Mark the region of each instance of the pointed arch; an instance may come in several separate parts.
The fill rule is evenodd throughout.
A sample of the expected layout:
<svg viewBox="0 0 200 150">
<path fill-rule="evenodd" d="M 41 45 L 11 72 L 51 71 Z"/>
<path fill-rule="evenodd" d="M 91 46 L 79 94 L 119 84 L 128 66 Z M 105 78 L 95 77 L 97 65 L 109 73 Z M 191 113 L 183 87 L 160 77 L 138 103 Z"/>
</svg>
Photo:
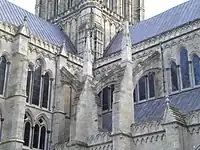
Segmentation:
<svg viewBox="0 0 200 150">
<path fill-rule="evenodd" d="M 171 63 L 170 67 L 171 79 L 171 88 L 172 92 L 177 91 L 179 90 L 178 81 L 178 71 L 176 63 L 173 61 L 171 61 L 170 65 Z"/>
<path fill-rule="evenodd" d="M 153 71 L 149 71 L 149 72 L 142 76 L 138 81 L 138 83 L 137 83 L 133 93 L 134 102 L 136 102 L 149 99 L 155 97 L 155 72 Z"/>
<path fill-rule="evenodd" d="M 1 56 L 0 59 L 0 95 L 3 95 L 5 90 L 5 86 L 6 72 L 7 64 L 7 60 L 5 56 Z"/>
<path fill-rule="evenodd" d="M 193 70 L 194 77 L 194 81 L 195 85 L 200 85 L 200 59 L 195 53 L 192 58 Z"/>
<path fill-rule="evenodd" d="M 29 112 L 26 111 L 24 118 L 24 145 L 30 147 L 31 145 L 32 130 L 33 123 L 31 115 L 30 116 Z"/>
<path fill-rule="evenodd" d="M 39 114 L 41 115 L 38 115 L 36 122 L 34 133 L 33 146 L 34 148 L 38 148 L 43 150 L 46 149 L 47 141 L 47 131 L 48 127 L 47 126 L 47 122 L 46 118 L 48 118 L 43 114 Z"/>
<path fill-rule="evenodd" d="M 184 48 L 182 48 L 180 52 L 180 67 L 181 75 L 182 87 L 183 89 L 191 87 L 190 86 L 190 77 L 189 70 L 190 72 L 189 68 L 188 53 L 188 51 Z"/>
<path fill-rule="evenodd" d="M 33 71 L 33 66 L 34 65 L 30 64 L 28 66 L 27 72 L 27 76 L 26 89 L 26 93 L 27 97 L 26 102 L 29 102 L 30 100 L 30 98 L 31 94 L 30 96 L 31 92 L 32 83 Z"/>
<path fill-rule="evenodd" d="M 39 106 L 40 96 L 41 84 L 41 80 L 42 72 L 43 68 L 41 59 L 37 59 L 36 62 L 34 75 L 33 84 L 33 93 L 32 100 L 32 104 Z"/>
<path fill-rule="evenodd" d="M 49 94 L 49 88 L 50 82 L 49 84 L 50 80 L 50 76 L 48 72 L 47 71 L 43 77 L 43 90 L 42 94 L 43 92 L 42 106 L 42 107 L 47 108 L 48 108 Z"/>
</svg>

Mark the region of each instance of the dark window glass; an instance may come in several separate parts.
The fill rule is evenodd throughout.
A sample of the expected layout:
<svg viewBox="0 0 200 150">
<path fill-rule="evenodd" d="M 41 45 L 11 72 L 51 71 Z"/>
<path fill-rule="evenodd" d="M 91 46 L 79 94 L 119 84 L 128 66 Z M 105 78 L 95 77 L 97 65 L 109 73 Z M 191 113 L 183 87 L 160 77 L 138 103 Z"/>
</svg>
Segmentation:
<svg viewBox="0 0 200 150">
<path fill-rule="evenodd" d="M 171 69 L 170 67 L 171 71 L 171 79 L 172 87 L 172 91 L 177 91 L 178 89 L 178 80 L 177 67 L 174 61 L 173 63 L 172 61 L 171 65 Z"/>
<path fill-rule="evenodd" d="M 113 98 L 114 86 L 115 85 L 111 85 L 111 108 L 112 110 Z"/>
<path fill-rule="evenodd" d="M 36 124 L 34 129 L 34 133 L 33 146 L 34 148 L 38 148 L 39 134 L 39 125 Z"/>
<path fill-rule="evenodd" d="M 47 108 L 48 104 L 48 100 L 49 88 L 49 75 L 50 74 L 46 73 L 43 78 L 44 83 L 43 92 L 43 96 L 42 107 Z"/>
<path fill-rule="evenodd" d="M 44 150 L 45 146 L 45 142 L 46 132 L 46 128 L 44 126 L 41 128 L 40 141 L 40 147 L 39 148 L 43 150 Z"/>
<path fill-rule="evenodd" d="M 190 87 L 190 83 L 189 70 L 188 54 L 186 49 L 182 49 L 184 50 L 181 50 L 180 55 L 180 63 L 181 73 L 182 85 L 183 89 L 186 88 Z"/>
<path fill-rule="evenodd" d="M 149 98 L 151 98 L 155 96 L 155 73 L 150 73 L 148 77 L 149 85 Z"/>
<path fill-rule="evenodd" d="M 103 89 L 103 98 L 102 103 L 103 107 L 103 111 L 106 110 L 108 110 L 109 106 L 108 105 L 109 101 L 108 103 L 109 98 L 108 100 L 109 93 L 108 95 L 109 88 L 107 87 Z"/>
<path fill-rule="evenodd" d="M 29 66 L 27 77 L 26 91 L 27 98 L 26 102 L 28 102 L 28 99 L 30 95 L 29 96 L 30 90 L 31 76 L 31 74 L 32 72 L 30 67 Z"/>
<path fill-rule="evenodd" d="M 139 94 L 140 100 L 142 100 L 147 99 L 146 86 L 146 78 L 144 75 L 139 81 Z"/>
<path fill-rule="evenodd" d="M 0 59 L 0 94 L 3 95 L 4 89 L 5 76 L 6 70 L 6 59 L 3 55 Z"/>
<path fill-rule="evenodd" d="M 41 77 L 41 70 L 42 72 L 41 64 L 38 64 L 37 68 L 35 69 L 34 76 L 34 80 L 33 91 L 32 104 L 37 105 L 39 105 L 40 89 Z"/>
<path fill-rule="evenodd" d="M 29 122 L 27 122 L 26 124 L 25 122 L 25 126 L 24 137 L 24 144 L 25 146 L 29 146 L 30 134 L 30 130 L 31 126 Z"/>
<path fill-rule="evenodd" d="M 195 85 L 200 85 L 200 60 L 198 56 L 196 55 L 194 55 L 193 58 L 193 67 L 194 73 Z"/>
<path fill-rule="evenodd" d="M 135 87 L 133 94 L 134 100 L 134 102 L 137 102 L 137 96 L 136 91 L 137 91 Z"/>
</svg>

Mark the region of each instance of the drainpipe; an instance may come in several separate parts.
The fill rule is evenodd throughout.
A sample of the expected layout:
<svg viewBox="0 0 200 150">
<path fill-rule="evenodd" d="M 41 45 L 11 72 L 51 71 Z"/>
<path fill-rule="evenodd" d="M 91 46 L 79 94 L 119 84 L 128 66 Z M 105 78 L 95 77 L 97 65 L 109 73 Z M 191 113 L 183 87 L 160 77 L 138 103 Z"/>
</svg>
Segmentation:
<svg viewBox="0 0 200 150">
<path fill-rule="evenodd" d="M 51 127 L 50 139 L 50 143 L 49 150 L 51 150 L 52 143 L 52 139 L 53 127 L 54 116 L 55 106 L 56 97 L 56 93 L 57 89 L 56 91 L 57 87 L 57 77 L 58 71 L 57 73 L 58 67 L 58 53 L 55 53 L 55 76 L 54 91 L 54 96 L 53 101 L 52 112 Z"/>
</svg>

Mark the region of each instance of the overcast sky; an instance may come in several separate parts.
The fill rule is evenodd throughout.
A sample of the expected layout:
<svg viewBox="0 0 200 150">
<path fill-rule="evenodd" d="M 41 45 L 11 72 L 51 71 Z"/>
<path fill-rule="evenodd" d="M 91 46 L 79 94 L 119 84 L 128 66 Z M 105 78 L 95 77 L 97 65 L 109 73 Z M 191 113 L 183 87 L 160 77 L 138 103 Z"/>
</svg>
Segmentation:
<svg viewBox="0 0 200 150">
<path fill-rule="evenodd" d="M 145 10 L 146 8 L 145 18 L 148 18 L 160 13 L 164 11 L 177 5 L 187 1 L 188 0 L 145 0 Z M 34 13 L 35 1 L 36 0 L 8 0 L 27 10 L 33 13 Z"/>
</svg>

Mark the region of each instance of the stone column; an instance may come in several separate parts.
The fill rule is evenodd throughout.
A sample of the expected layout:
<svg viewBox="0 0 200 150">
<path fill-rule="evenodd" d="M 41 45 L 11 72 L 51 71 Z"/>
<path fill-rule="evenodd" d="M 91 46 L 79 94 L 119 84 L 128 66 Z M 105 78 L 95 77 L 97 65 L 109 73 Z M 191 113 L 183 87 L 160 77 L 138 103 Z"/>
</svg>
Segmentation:
<svg viewBox="0 0 200 150">
<path fill-rule="evenodd" d="M 112 118 L 113 128 L 112 132 L 113 140 L 113 149 L 116 150 L 131 150 L 131 145 L 132 140 L 131 131 L 131 124 L 134 123 L 134 118 L 133 87 L 133 82 L 132 67 L 133 65 L 132 60 L 131 45 L 129 29 L 129 24 L 127 20 L 124 24 L 124 27 L 122 41 L 122 58 L 121 67 L 119 71 L 119 77 L 118 82 L 115 86 L 114 95 L 113 107 Z"/>
<path fill-rule="evenodd" d="M 7 94 L 7 98 L 5 101 L 5 108 L 7 115 L 4 122 L 4 134 L 5 134 L 7 138 L 3 140 L 0 146 L 0 149 L 7 150 L 22 150 L 22 148 L 24 140 L 24 117 L 25 113 L 26 97 L 27 99 L 26 93 L 27 73 L 28 63 L 27 56 L 28 50 L 29 34 L 28 30 L 26 26 L 26 21 L 21 26 L 20 24 L 18 32 L 15 37 L 15 41 L 12 46 L 13 50 L 12 51 L 11 64 L 9 74 L 8 83 Z"/>
</svg>

